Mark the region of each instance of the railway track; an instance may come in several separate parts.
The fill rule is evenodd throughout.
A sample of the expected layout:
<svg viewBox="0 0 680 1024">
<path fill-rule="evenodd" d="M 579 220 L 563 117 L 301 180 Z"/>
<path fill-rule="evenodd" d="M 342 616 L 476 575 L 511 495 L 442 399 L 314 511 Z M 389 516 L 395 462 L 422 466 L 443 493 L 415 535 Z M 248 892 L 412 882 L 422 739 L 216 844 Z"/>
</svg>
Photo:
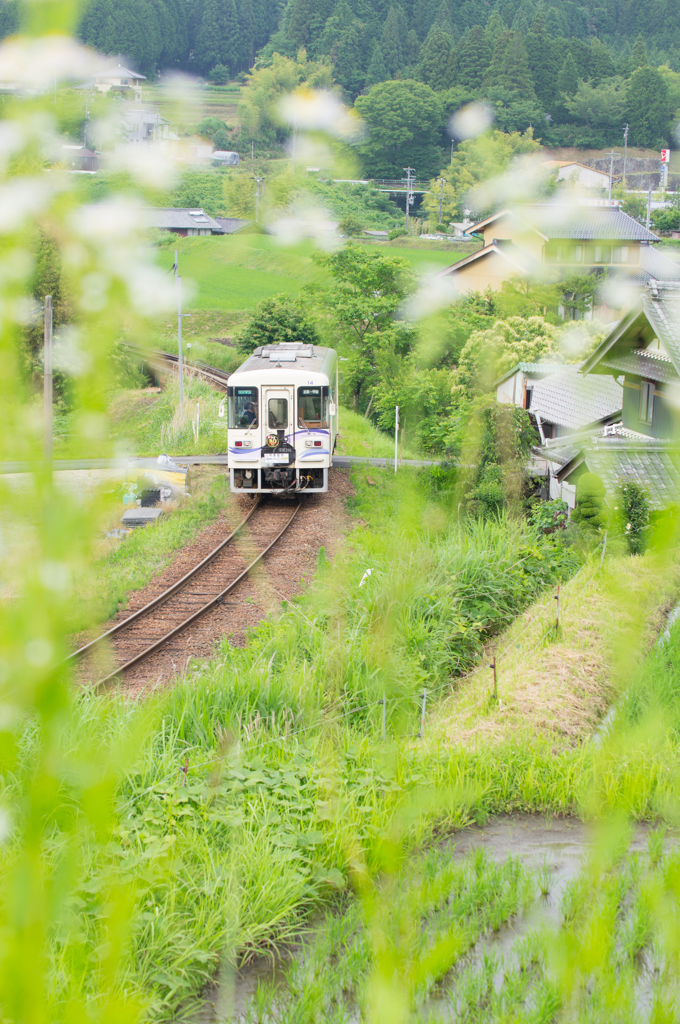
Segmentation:
<svg viewBox="0 0 680 1024">
<path fill-rule="evenodd" d="M 218 389 L 226 392 L 227 384 L 230 374 L 217 368 L 205 364 L 189 362 L 185 358 L 184 363 L 186 368 L 201 376 Z M 176 366 L 180 360 L 177 355 L 159 350 L 149 350 L 130 344 L 124 343 L 129 350 L 150 363 L 163 363 Z"/>
<path fill-rule="evenodd" d="M 118 663 L 117 667 L 98 680 L 96 686 L 101 687 L 131 672 L 141 664 L 161 655 L 182 660 L 185 654 L 186 634 L 199 619 L 209 617 L 253 570 L 284 535 L 296 517 L 301 507 L 297 502 L 294 507 L 264 500 L 256 504 L 231 534 L 224 539 L 185 575 L 170 584 L 160 595 L 95 639 L 70 655 L 66 662 L 81 662 L 96 649 L 108 643 Z"/>
</svg>

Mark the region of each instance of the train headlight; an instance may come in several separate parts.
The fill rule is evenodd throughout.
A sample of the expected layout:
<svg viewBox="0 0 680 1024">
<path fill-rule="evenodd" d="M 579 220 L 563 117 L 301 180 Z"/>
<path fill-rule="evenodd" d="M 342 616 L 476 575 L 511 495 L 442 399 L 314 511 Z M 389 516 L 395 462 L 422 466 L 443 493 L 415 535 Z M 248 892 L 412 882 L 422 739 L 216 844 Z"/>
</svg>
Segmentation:
<svg viewBox="0 0 680 1024">
<path fill-rule="evenodd" d="M 305 446 L 308 447 L 313 447 L 314 443 L 313 440 L 306 440 L 305 442 Z"/>
<path fill-rule="evenodd" d="M 250 448 L 248 447 L 252 447 L 252 442 L 248 440 L 247 440 L 243 442 L 243 447 Z"/>
</svg>

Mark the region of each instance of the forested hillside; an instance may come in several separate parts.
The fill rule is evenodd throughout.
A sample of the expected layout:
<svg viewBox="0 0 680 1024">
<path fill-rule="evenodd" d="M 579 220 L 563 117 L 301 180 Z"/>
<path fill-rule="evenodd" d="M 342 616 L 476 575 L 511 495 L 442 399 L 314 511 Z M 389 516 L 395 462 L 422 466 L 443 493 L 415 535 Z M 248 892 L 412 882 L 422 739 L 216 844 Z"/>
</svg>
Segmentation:
<svg viewBox="0 0 680 1024">
<path fill-rule="evenodd" d="M 527 0 L 466 0 L 460 5 L 448 0 L 253 0 L 86 0 L 80 19 L 79 37 L 101 52 L 121 57 L 151 78 L 164 70 L 180 69 L 222 82 L 256 68 L 242 120 L 243 133 L 233 144 L 261 144 L 280 132 L 254 111 L 262 83 L 268 97 L 304 82 L 315 87 L 338 86 L 369 126 L 372 150 L 361 153 L 364 172 L 372 177 L 401 174 L 405 158 L 416 164 L 419 175 L 435 175 L 443 166 L 449 141 L 446 125 L 451 112 L 474 99 L 483 99 L 492 109 L 496 129 L 506 134 L 529 130 L 546 145 L 599 148 L 619 144 L 624 123 L 629 122 L 629 145 L 655 148 L 668 144 L 680 105 L 680 0 L 655 0 L 644 4 L 623 0 L 587 0 L 583 3 Z M 0 0 L 0 35 L 7 35 L 18 27 L 18 0 Z M 256 76 L 265 69 L 272 70 L 261 83 Z"/>
</svg>

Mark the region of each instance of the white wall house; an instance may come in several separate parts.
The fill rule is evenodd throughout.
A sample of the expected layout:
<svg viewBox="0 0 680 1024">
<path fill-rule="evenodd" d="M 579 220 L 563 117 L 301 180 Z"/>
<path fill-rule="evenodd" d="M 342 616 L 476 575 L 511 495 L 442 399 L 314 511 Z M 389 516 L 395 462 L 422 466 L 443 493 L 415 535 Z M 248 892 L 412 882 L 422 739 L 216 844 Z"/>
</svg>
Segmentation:
<svg viewBox="0 0 680 1024">
<path fill-rule="evenodd" d="M 557 169 L 557 180 L 567 180 L 571 178 L 579 186 L 587 188 L 609 188 L 609 176 L 606 172 L 597 170 L 575 161 L 548 160 L 543 162 L 543 166 L 552 171 Z"/>
<path fill-rule="evenodd" d="M 94 86 L 100 93 L 106 93 L 113 89 L 134 93 L 135 102 L 141 102 L 142 96 L 142 83 L 147 80 L 145 76 L 130 70 L 119 64 L 97 74 L 94 79 Z"/>
</svg>

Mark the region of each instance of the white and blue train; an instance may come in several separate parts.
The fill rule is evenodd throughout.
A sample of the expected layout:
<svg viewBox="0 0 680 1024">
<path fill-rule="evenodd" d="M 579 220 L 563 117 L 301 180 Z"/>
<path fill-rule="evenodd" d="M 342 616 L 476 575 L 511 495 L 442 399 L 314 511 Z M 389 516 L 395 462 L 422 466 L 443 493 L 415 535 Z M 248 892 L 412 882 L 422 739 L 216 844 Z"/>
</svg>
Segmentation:
<svg viewBox="0 0 680 1024">
<path fill-rule="evenodd" d="M 259 347 L 228 379 L 228 446 L 231 490 L 237 492 L 264 493 L 286 495 L 302 492 L 327 492 L 328 477 L 338 429 L 338 358 L 334 350 L 313 345 L 284 343 Z"/>
</svg>

